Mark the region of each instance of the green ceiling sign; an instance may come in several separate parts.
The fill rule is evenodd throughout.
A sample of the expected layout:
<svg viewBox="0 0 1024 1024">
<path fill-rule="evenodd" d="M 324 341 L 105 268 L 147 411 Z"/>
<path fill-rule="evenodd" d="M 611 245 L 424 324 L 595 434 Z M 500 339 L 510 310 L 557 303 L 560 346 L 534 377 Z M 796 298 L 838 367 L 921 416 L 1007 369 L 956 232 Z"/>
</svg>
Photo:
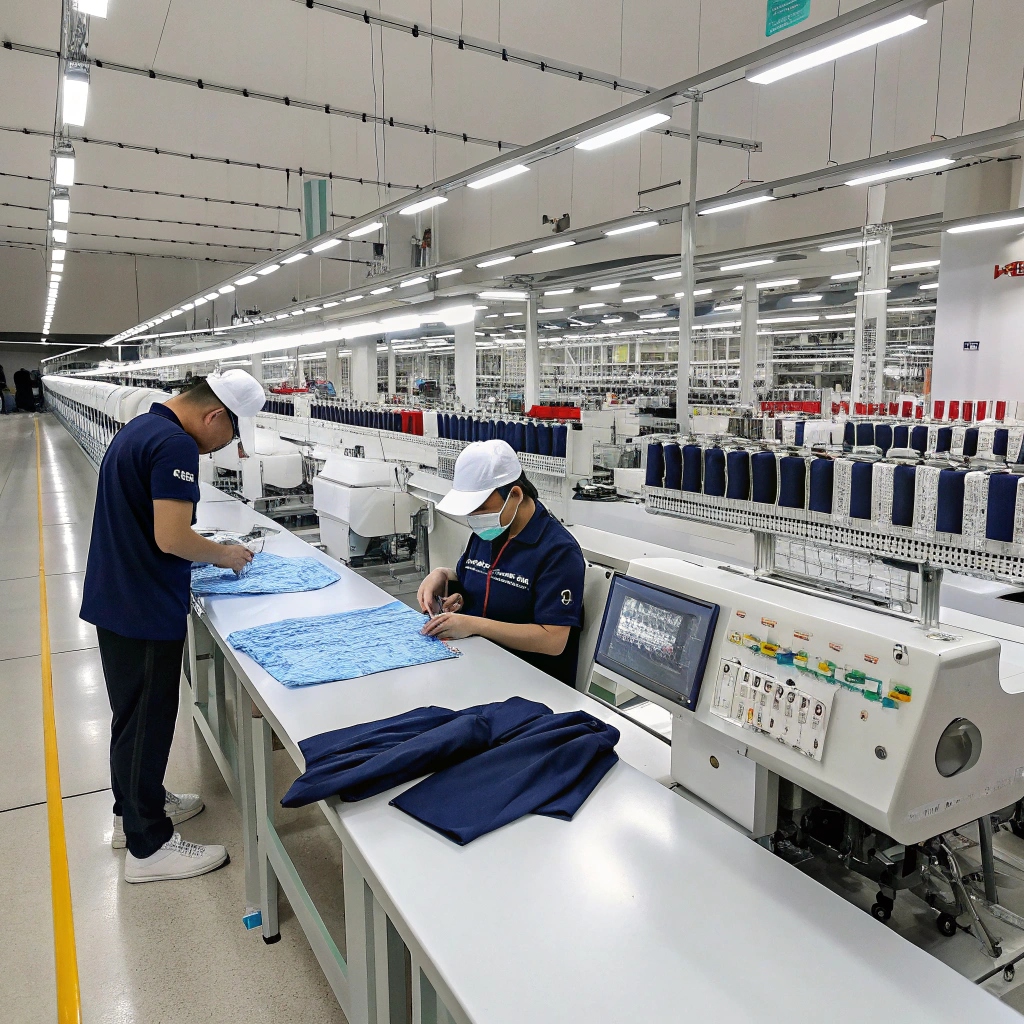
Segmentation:
<svg viewBox="0 0 1024 1024">
<path fill-rule="evenodd" d="M 767 0 L 766 35 L 768 37 L 790 28 L 808 19 L 810 14 L 811 0 Z"/>
</svg>

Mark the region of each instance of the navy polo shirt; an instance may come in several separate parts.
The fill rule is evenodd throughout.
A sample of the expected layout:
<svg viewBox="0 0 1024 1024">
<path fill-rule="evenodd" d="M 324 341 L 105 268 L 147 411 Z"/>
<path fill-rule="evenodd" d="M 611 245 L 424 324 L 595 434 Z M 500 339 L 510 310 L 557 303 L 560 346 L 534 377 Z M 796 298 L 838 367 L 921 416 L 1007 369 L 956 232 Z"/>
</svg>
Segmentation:
<svg viewBox="0 0 1024 1024">
<path fill-rule="evenodd" d="M 487 598 L 486 617 L 508 623 L 570 626 L 570 633 L 564 651 L 558 657 L 513 650 L 514 654 L 571 686 L 575 686 L 579 639 L 583 621 L 584 557 L 576 540 L 538 500 L 535 512 L 523 530 L 511 540 L 506 533 L 494 541 L 484 541 L 473 534 L 456 570 L 464 601 L 463 613 L 483 617 L 488 575 L 490 571 L 490 590 Z"/>
<path fill-rule="evenodd" d="M 152 640 L 180 640 L 186 637 L 191 565 L 190 561 L 161 551 L 155 542 L 153 501 L 166 499 L 199 502 L 199 451 L 195 440 L 184 430 L 173 411 L 157 403 L 146 413 L 136 417 L 118 431 L 108 448 L 100 468 L 81 614 L 84 620 L 125 637 Z"/>
</svg>

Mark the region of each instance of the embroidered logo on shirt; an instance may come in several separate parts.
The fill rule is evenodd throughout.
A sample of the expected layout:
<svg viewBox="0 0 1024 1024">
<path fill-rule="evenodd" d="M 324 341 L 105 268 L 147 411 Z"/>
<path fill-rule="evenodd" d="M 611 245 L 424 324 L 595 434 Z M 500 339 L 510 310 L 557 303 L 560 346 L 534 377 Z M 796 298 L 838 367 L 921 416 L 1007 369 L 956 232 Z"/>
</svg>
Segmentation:
<svg viewBox="0 0 1024 1024">
<path fill-rule="evenodd" d="M 563 605 L 566 606 L 570 605 L 572 602 L 572 594 L 570 590 L 566 589 L 561 592 L 561 600 Z"/>
<path fill-rule="evenodd" d="M 195 482 L 195 477 L 193 473 L 183 470 L 175 469 L 172 473 L 172 477 L 188 482 Z"/>
</svg>

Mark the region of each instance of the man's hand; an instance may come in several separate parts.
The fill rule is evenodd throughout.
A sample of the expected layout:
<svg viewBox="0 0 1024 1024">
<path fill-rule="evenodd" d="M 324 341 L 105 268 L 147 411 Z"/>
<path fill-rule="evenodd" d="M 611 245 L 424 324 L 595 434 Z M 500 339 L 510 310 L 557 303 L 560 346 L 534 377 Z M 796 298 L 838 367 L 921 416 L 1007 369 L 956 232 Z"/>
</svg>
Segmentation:
<svg viewBox="0 0 1024 1024">
<path fill-rule="evenodd" d="M 436 611 L 436 603 L 439 599 L 444 602 L 445 610 L 454 610 L 447 607 L 449 602 L 453 602 L 453 598 L 460 595 L 454 595 L 450 598 L 445 599 L 448 584 L 451 577 L 447 568 L 442 567 L 434 570 L 427 575 L 418 587 L 417 598 L 421 610 L 427 614 L 434 615 Z M 457 607 L 461 607 L 461 598 Z"/>
<path fill-rule="evenodd" d="M 220 567 L 233 570 L 236 574 L 240 574 L 243 570 L 253 559 L 253 553 L 247 548 L 241 545 L 216 545 L 222 552 L 221 558 L 212 563 Z"/>
<path fill-rule="evenodd" d="M 476 631 L 475 627 L 481 620 L 475 616 L 451 613 L 445 613 L 435 616 L 426 622 L 421 630 L 422 634 L 446 640 L 462 639 L 474 635 Z"/>
<path fill-rule="evenodd" d="M 154 500 L 154 538 L 159 550 L 193 562 L 209 563 L 219 567 L 232 569 L 238 574 L 252 559 L 252 553 L 246 548 L 239 545 L 221 545 L 199 535 L 191 528 L 192 502 L 165 499 Z"/>
</svg>

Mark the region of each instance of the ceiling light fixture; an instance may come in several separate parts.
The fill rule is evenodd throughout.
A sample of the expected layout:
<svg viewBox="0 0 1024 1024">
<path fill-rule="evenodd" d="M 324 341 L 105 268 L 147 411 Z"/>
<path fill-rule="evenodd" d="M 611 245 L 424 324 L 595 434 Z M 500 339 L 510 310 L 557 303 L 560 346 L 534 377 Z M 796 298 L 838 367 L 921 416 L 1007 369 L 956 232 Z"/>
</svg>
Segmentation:
<svg viewBox="0 0 1024 1024">
<path fill-rule="evenodd" d="M 911 270 L 931 268 L 940 265 L 940 259 L 928 260 L 904 264 L 894 265 L 890 267 L 890 272 L 906 271 Z"/>
<path fill-rule="evenodd" d="M 581 310 L 585 310 L 589 309 L 600 308 L 606 305 L 606 303 L 598 302 L 588 303 L 579 305 L 578 308 Z"/>
<path fill-rule="evenodd" d="M 53 241 L 63 244 L 67 244 L 68 232 L 66 229 L 54 228 L 52 232 Z"/>
<path fill-rule="evenodd" d="M 538 314 L 550 314 L 562 312 L 564 311 L 564 307 L 545 307 L 536 309 Z"/>
<path fill-rule="evenodd" d="M 784 59 L 748 69 L 745 74 L 746 79 L 755 84 L 770 84 L 790 76 L 835 60 L 839 58 L 876 45 L 884 41 L 927 24 L 927 18 L 917 14 L 905 14 L 861 30 L 822 46 L 815 47 Z"/>
<path fill-rule="evenodd" d="M 55 223 L 68 223 L 70 214 L 70 199 L 67 190 L 54 190 L 52 202 L 52 218 Z"/>
<path fill-rule="evenodd" d="M 1012 227 L 1024 225 L 1024 215 L 955 226 L 946 229 L 948 233 L 954 234 L 969 233 L 988 230 L 994 230 L 1006 227 Z"/>
<path fill-rule="evenodd" d="M 720 267 L 720 271 L 725 272 L 745 269 L 774 264 L 777 261 L 773 258 L 764 258 L 724 265 Z"/>
<path fill-rule="evenodd" d="M 360 294 L 347 297 L 343 300 L 347 303 L 357 301 L 365 297 L 363 296 L 365 295 Z"/>
<path fill-rule="evenodd" d="M 937 310 L 937 306 L 933 305 L 924 305 L 920 306 L 900 307 L 888 307 L 887 313 L 914 313 L 931 312 Z"/>
<path fill-rule="evenodd" d="M 528 168 L 526 165 L 518 164 L 503 169 L 481 178 L 467 183 L 468 187 L 474 189 L 481 189 L 527 172 Z"/>
<path fill-rule="evenodd" d="M 601 291 L 617 289 L 621 286 L 621 282 L 612 282 L 590 287 L 590 291 Z"/>
<path fill-rule="evenodd" d="M 654 281 L 659 281 L 681 278 L 682 274 L 682 271 L 675 271 L 652 276 Z"/>
<path fill-rule="evenodd" d="M 74 0 L 74 7 L 81 13 L 96 17 L 105 18 L 107 15 L 108 0 Z"/>
<path fill-rule="evenodd" d="M 282 264 L 289 265 L 299 261 L 307 257 L 308 253 L 304 252 L 300 252 L 293 255 L 282 260 Z"/>
<path fill-rule="evenodd" d="M 63 145 L 55 151 L 54 180 L 54 185 L 70 187 L 74 185 L 75 157 L 75 150 L 69 145 Z"/>
<path fill-rule="evenodd" d="M 883 288 L 879 289 L 860 290 L 855 292 L 855 296 L 868 296 L 884 294 L 887 294 L 892 290 L 888 288 Z"/>
<path fill-rule="evenodd" d="M 411 216 L 436 206 L 448 202 L 446 197 L 436 195 L 422 200 L 400 209 L 399 214 L 407 216 Z"/>
<path fill-rule="evenodd" d="M 477 268 L 485 268 L 513 261 L 517 257 L 510 255 L 497 257 L 476 264 Z"/>
<path fill-rule="evenodd" d="M 370 234 L 379 230 L 384 226 L 382 222 L 375 221 L 375 222 L 357 228 L 349 232 L 347 237 L 352 238 L 358 238 Z"/>
<path fill-rule="evenodd" d="M 51 253 L 52 260 L 55 262 L 63 262 L 65 255 L 65 249 L 54 249 Z"/>
<path fill-rule="evenodd" d="M 703 209 L 698 209 L 698 215 L 705 216 L 766 203 L 775 200 L 774 194 L 767 193 L 759 195 L 730 201 L 719 202 Z"/>
<path fill-rule="evenodd" d="M 371 290 L 370 295 L 374 296 L 388 293 L 394 290 L 388 286 L 383 286 L 376 289 Z"/>
<path fill-rule="evenodd" d="M 896 166 L 889 166 L 882 170 L 865 175 L 845 182 L 847 186 L 853 187 L 896 178 L 908 177 L 950 166 L 957 161 L 944 157 L 910 164 L 903 164 Z"/>
<path fill-rule="evenodd" d="M 865 240 L 861 240 L 832 244 L 821 248 L 820 252 L 837 252 L 855 249 L 870 247 L 880 244 L 881 240 L 877 239 Z"/>
<path fill-rule="evenodd" d="M 405 288 L 414 286 L 419 284 L 426 283 L 428 279 L 425 277 L 421 276 L 419 277 L 414 277 L 401 282 L 400 284 L 400 288 Z"/>
<path fill-rule="evenodd" d="M 537 254 L 573 246 L 577 244 L 575 240 L 570 239 L 542 246 L 532 250 L 532 254 Z"/>
<path fill-rule="evenodd" d="M 435 277 L 439 279 L 460 274 L 464 271 L 460 268 L 454 268 L 436 273 Z"/>
<path fill-rule="evenodd" d="M 568 288 L 566 289 L 562 289 L 548 290 L 544 292 L 544 296 L 555 296 L 573 294 L 574 290 L 573 288 Z"/>
<path fill-rule="evenodd" d="M 848 272 L 832 275 L 830 279 L 833 281 L 847 281 L 861 278 L 861 271 L 854 271 L 852 272 Z"/>
<path fill-rule="evenodd" d="M 193 300 L 193 306 L 196 308 L 207 303 L 208 299 L 205 297 L 200 297 Z"/>
<path fill-rule="evenodd" d="M 235 281 L 236 286 L 244 286 L 254 282 L 258 279 L 256 275 L 247 275 Z"/>
<path fill-rule="evenodd" d="M 814 295 L 798 296 L 791 297 L 794 303 L 816 303 L 822 301 L 823 296 L 819 294 L 812 294 Z"/>
<path fill-rule="evenodd" d="M 80 127 L 85 125 L 89 87 L 89 69 L 87 65 L 77 62 L 69 62 L 66 66 L 63 83 L 63 98 L 62 117 L 64 124 Z"/>
<path fill-rule="evenodd" d="M 939 282 L 935 282 L 933 283 L 923 284 L 919 286 L 919 290 L 924 291 L 931 290 L 935 290 L 939 288 Z"/>
<path fill-rule="evenodd" d="M 225 295 L 235 291 L 234 286 L 230 285 L 225 285 L 218 288 L 219 294 Z"/>
<path fill-rule="evenodd" d="M 341 239 L 335 238 L 330 238 L 312 248 L 312 253 L 317 253 L 325 251 L 341 244 Z"/>
<path fill-rule="evenodd" d="M 633 136 L 671 119 L 670 114 L 663 112 L 654 112 L 645 115 L 633 121 L 627 122 L 576 143 L 576 148 L 588 151 L 598 149 Z"/>
<path fill-rule="evenodd" d="M 650 301 L 655 301 L 658 297 L 652 294 L 653 295 L 647 295 L 631 296 L 623 298 L 622 301 L 624 304 L 629 303 L 645 302 Z"/>
<path fill-rule="evenodd" d="M 841 314 L 826 314 L 825 319 L 830 321 L 841 320 L 856 319 L 856 313 L 843 313 Z"/>
<path fill-rule="evenodd" d="M 800 279 L 780 279 L 780 280 L 757 282 L 756 289 L 768 289 L 795 286 L 800 283 Z"/>
<path fill-rule="evenodd" d="M 604 236 L 611 237 L 656 228 L 660 225 L 658 221 L 647 221 L 606 231 Z"/>
<path fill-rule="evenodd" d="M 478 293 L 481 299 L 493 301 L 527 301 L 528 297 L 527 293 L 522 291 L 507 291 L 491 290 Z"/>
<path fill-rule="evenodd" d="M 214 301 L 218 298 L 219 293 L 215 292 L 207 293 L 204 296 L 205 300 Z"/>
<path fill-rule="evenodd" d="M 257 275 L 262 276 L 267 276 L 275 272 L 280 269 L 280 264 L 275 263 L 262 268 L 256 271 Z"/>
</svg>

